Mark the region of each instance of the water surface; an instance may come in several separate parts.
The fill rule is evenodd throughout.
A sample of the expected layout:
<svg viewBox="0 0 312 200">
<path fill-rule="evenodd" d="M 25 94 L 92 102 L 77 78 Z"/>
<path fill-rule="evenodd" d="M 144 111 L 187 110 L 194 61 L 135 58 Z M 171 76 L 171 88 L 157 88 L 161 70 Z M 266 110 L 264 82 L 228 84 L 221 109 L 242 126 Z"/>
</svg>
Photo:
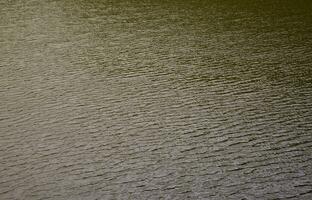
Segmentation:
<svg viewBox="0 0 312 200">
<path fill-rule="evenodd" d="M 34 0 L 30 1 L 14 0 L 0 0 L 0 199 L 212 199 L 312 199 L 312 193 L 312 48 L 312 4 L 309 0 L 259 1 L 173 0 L 169 1 L 107 0 Z"/>
</svg>

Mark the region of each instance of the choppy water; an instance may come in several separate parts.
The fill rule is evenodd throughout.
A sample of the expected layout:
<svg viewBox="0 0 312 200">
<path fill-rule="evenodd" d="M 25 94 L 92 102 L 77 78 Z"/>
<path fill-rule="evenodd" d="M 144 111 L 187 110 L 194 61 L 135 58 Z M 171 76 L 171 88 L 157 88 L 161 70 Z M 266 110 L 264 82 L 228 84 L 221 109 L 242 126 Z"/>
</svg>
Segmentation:
<svg viewBox="0 0 312 200">
<path fill-rule="evenodd" d="M 0 0 L 0 199 L 93 199 L 308 199 L 312 199 L 312 5 L 310 0 L 258 1 L 173 0 L 169 1 L 107 0 L 34 0 L 30 1 L 14 0 Z"/>
</svg>

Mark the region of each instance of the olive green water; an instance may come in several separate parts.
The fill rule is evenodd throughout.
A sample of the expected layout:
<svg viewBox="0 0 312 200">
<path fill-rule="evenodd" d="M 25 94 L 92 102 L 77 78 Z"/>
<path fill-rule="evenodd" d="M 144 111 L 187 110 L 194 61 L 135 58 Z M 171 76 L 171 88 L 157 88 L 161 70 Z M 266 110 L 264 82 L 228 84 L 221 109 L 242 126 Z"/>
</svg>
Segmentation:
<svg viewBox="0 0 312 200">
<path fill-rule="evenodd" d="M 185 0 L 158 1 L 118 0 L 114 1 L 60 0 L 0 0 L 0 200 L 91 199 L 225 199 L 312 199 L 312 2 L 308 0 L 245 1 Z"/>
</svg>

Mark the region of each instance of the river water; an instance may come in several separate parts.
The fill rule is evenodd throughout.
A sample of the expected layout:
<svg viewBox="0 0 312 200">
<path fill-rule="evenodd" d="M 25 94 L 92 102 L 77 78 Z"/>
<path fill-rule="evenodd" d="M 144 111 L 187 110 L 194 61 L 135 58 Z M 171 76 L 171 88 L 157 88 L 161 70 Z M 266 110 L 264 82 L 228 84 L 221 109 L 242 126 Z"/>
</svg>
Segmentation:
<svg viewBox="0 0 312 200">
<path fill-rule="evenodd" d="M 213 199 L 312 199 L 312 2 L 308 0 L 278 0 L 272 1 L 240 0 L 234 1 L 218 0 L 158 0 L 92 0 L 0 0 L 0 200 L 22 199 L 26 200 L 49 199 Z"/>
</svg>

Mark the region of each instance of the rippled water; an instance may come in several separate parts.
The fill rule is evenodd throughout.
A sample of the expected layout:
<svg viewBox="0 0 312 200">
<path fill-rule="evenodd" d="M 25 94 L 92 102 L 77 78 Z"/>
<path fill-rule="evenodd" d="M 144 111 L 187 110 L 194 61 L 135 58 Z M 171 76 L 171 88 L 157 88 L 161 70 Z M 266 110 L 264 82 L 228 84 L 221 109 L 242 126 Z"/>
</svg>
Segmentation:
<svg viewBox="0 0 312 200">
<path fill-rule="evenodd" d="M 161 0 L 157 1 L 119 0 L 114 1 L 102 0 L 34 0 L 30 1 L 14 0 L 0 0 L 0 199 L 217 199 L 312 199 L 312 10 L 312 3 L 308 0 L 291 1 L 287 0 L 264 1 L 248 0 L 227 1 L 205 0 Z"/>
</svg>

